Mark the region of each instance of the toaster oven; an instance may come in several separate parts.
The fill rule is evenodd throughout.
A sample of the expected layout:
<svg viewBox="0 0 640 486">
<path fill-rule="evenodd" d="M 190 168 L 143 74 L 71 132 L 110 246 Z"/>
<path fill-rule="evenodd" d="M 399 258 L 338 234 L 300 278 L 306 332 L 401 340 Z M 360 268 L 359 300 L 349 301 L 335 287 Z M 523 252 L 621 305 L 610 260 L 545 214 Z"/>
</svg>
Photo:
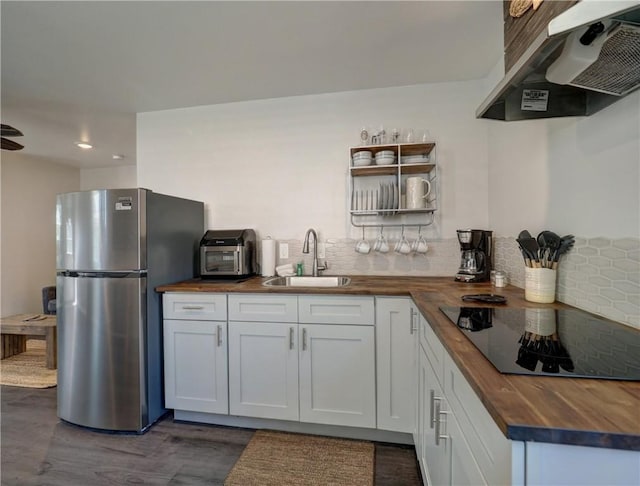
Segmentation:
<svg viewBox="0 0 640 486">
<path fill-rule="evenodd" d="M 201 278 L 234 277 L 246 277 L 256 273 L 256 240 L 255 231 L 251 229 L 242 229 L 238 230 L 208 230 L 202 238 L 200 244 L 200 274 Z"/>
</svg>

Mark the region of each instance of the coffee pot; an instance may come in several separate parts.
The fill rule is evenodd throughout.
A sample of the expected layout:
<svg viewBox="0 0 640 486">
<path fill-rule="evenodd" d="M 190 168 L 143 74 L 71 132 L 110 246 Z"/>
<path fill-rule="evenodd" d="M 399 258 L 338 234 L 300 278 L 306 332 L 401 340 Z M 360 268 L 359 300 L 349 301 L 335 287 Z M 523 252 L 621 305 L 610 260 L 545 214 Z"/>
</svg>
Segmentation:
<svg viewBox="0 0 640 486">
<path fill-rule="evenodd" d="M 492 231 L 467 229 L 465 230 L 457 230 L 458 239 L 460 244 L 461 252 L 461 263 L 455 278 L 456 281 L 469 282 L 481 282 L 489 280 L 492 263 Z"/>
</svg>

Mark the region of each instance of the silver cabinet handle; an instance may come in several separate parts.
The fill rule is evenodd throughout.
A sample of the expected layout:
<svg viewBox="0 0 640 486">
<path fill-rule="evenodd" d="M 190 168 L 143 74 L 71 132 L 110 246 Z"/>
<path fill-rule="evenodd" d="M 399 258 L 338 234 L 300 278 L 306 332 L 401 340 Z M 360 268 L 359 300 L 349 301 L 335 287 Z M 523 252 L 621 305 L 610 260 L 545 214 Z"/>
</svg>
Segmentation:
<svg viewBox="0 0 640 486">
<path fill-rule="evenodd" d="M 204 309 L 204 306 L 200 305 L 185 305 L 181 308 L 184 310 L 200 310 Z"/>
<path fill-rule="evenodd" d="M 450 412 L 442 411 L 441 408 L 441 404 L 439 400 L 435 406 L 435 412 L 437 419 L 435 425 L 435 445 L 438 446 L 440 445 L 440 441 L 449 439 L 449 435 L 441 435 L 441 422 L 440 415 L 446 415 Z"/>
<path fill-rule="evenodd" d="M 302 349 L 303 351 L 307 349 L 307 345 L 306 341 L 307 337 L 307 332 L 306 328 L 303 328 L 302 339 Z"/>
<path fill-rule="evenodd" d="M 410 309 L 411 316 L 410 321 L 410 334 L 415 334 L 413 333 L 417 331 L 417 326 L 415 326 L 415 323 L 417 315 L 417 314 L 412 306 Z"/>
<path fill-rule="evenodd" d="M 430 391 L 430 428 L 432 428 L 433 430 L 435 424 L 437 420 L 437 412 L 434 411 L 435 402 L 438 402 L 438 407 L 440 406 L 439 404 L 442 398 L 442 397 L 435 396 L 435 392 L 432 388 Z"/>
<path fill-rule="evenodd" d="M 289 330 L 289 348 L 290 350 L 294 349 L 294 329 L 292 326 Z"/>
<path fill-rule="evenodd" d="M 223 326 L 219 325 L 217 327 L 217 344 L 219 348 L 222 344 L 222 327 Z"/>
</svg>

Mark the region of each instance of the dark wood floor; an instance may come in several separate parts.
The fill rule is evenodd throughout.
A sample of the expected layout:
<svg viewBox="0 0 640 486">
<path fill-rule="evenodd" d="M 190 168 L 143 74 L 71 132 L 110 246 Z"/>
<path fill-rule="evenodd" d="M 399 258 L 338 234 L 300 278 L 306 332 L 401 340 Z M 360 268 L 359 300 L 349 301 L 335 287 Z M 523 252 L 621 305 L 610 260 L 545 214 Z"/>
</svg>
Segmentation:
<svg viewBox="0 0 640 486">
<path fill-rule="evenodd" d="M 0 388 L 1 399 L 0 436 L 1 485 L 39 485 L 89 486 L 134 484 L 155 485 L 222 485 L 226 476 L 251 438 L 254 430 L 193 424 L 176 423 L 169 417 L 154 425 L 146 434 L 139 436 L 98 433 L 60 422 L 56 415 L 56 388 L 41 390 L 4 386 Z M 376 485 L 421 485 L 414 448 L 376 443 Z"/>
</svg>

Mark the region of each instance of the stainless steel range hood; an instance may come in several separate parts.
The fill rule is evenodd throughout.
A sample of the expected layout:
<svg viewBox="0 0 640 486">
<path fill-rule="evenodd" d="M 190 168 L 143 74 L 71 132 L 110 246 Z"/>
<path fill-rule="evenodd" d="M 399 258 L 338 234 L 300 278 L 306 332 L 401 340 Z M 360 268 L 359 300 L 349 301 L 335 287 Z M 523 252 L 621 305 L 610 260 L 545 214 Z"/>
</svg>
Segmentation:
<svg viewBox="0 0 640 486">
<path fill-rule="evenodd" d="M 588 116 L 620 99 L 640 87 L 640 0 L 629 1 L 601 0 L 583 0 L 552 20 L 524 54 L 512 67 L 476 111 L 476 117 L 507 121 L 572 116 Z"/>
</svg>

